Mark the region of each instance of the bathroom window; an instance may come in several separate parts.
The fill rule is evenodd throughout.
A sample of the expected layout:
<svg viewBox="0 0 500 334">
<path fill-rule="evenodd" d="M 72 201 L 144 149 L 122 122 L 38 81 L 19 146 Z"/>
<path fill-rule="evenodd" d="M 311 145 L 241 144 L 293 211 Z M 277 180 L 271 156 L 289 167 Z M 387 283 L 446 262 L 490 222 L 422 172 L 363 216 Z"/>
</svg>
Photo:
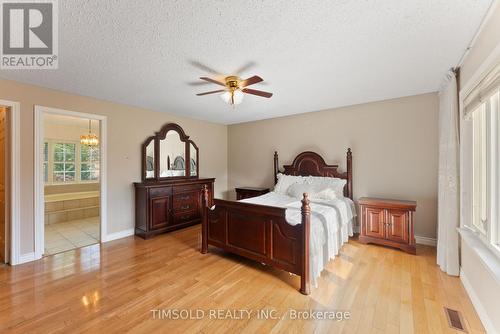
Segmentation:
<svg viewBox="0 0 500 334">
<path fill-rule="evenodd" d="M 75 182 L 76 180 L 75 160 L 76 154 L 76 144 L 72 143 L 55 143 L 53 148 L 54 152 L 53 157 L 53 182 L 59 183 L 60 182 Z"/>
<path fill-rule="evenodd" d="M 80 147 L 80 181 L 99 181 L 99 147 L 82 145 Z"/>
<path fill-rule="evenodd" d="M 48 164 L 49 158 L 48 160 L 49 154 L 49 146 L 48 142 L 44 142 L 44 151 L 43 168 L 44 182 L 48 183 L 48 172 L 49 168 Z"/>
<path fill-rule="evenodd" d="M 50 139 L 46 139 L 44 146 L 43 168 L 44 176 L 44 180 L 46 184 L 77 183 L 99 182 L 99 165 L 100 153 L 99 146 L 92 146 L 82 145 L 78 142 L 74 141 L 65 141 Z"/>
</svg>

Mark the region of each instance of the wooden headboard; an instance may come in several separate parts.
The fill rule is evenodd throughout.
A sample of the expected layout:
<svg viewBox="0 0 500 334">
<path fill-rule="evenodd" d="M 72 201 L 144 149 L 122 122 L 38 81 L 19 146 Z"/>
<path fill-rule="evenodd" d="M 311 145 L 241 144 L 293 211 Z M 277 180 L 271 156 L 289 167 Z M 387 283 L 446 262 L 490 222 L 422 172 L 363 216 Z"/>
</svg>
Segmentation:
<svg viewBox="0 0 500 334">
<path fill-rule="evenodd" d="M 322 157 L 317 153 L 309 151 L 303 152 L 296 156 L 291 165 L 284 165 L 284 174 L 288 175 L 303 176 L 314 176 L 331 177 L 344 179 L 348 180 L 344 188 L 344 196 L 353 199 L 352 180 L 352 153 L 350 148 L 348 148 L 346 156 L 346 160 L 347 172 L 338 172 L 338 165 L 327 165 Z M 278 158 L 278 153 L 274 152 L 274 171 L 275 183 L 277 183 L 277 174 L 280 173 Z"/>
</svg>

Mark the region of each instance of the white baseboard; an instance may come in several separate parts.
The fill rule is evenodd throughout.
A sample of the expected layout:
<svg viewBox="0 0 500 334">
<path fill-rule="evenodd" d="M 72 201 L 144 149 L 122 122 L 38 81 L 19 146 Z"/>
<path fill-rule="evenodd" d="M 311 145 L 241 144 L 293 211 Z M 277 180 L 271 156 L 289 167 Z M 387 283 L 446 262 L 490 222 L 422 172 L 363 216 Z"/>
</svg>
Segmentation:
<svg viewBox="0 0 500 334">
<path fill-rule="evenodd" d="M 461 267 L 460 272 L 460 279 L 467 293 L 470 298 L 475 309 L 482 323 L 485 328 L 487 333 L 492 334 L 498 334 L 491 321 L 485 309 L 465 274 Z"/>
<path fill-rule="evenodd" d="M 419 244 L 431 246 L 437 247 L 437 240 L 436 238 L 432 238 L 420 236 L 415 235 L 415 241 L 418 245 Z"/>
<path fill-rule="evenodd" d="M 123 238 L 131 236 L 133 236 L 135 231 L 134 232 L 134 228 L 130 229 L 129 229 L 122 231 L 109 234 L 102 238 L 101 242 L 107 242 Z"/>
<path fill-rule="evenodd" d="M 19 255 L 18 262 L 16 263 L 12 265 L 17 265 L 33 261 L 36 259 L 35 256 L 35 252 L 31 252 L 29 253 Z"/>
</svg>

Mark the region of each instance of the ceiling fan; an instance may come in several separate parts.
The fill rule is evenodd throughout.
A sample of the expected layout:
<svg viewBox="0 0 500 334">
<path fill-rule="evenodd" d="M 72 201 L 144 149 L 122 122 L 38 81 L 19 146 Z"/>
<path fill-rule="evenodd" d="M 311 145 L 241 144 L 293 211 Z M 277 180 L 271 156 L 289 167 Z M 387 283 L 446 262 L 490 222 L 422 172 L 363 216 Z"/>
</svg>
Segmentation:
<svg viewBox="0 0 500 334">
<path fill-rule="evenodd" d="M 195 94 L 198 96 L 201 96 L 210 94 L 221 93 L 221 98 L 227 103 L 234 106 L 239 104 L 242 102 L 244 94 L 250 94 L 259 96 L 269 98 L 274 94 L 268 92 L 247 88 L 246 87 L 264 81 L 261 77 L 257 76 L 253 76 L 247 79 L 243 80 L 236 76 L 227 76 L 223 82 L 213 79 L 206 77 L 200 77 L 201 80 L 207 81 L 225 87 L 224 89 Z"/>
</svg>

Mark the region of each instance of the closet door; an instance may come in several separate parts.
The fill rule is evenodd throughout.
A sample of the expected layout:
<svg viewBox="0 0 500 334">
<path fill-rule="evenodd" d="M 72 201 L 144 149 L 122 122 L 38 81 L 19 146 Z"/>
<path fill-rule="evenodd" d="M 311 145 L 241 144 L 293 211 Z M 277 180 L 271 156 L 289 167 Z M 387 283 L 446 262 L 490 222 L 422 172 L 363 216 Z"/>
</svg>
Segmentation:
<svg viewBox="0 0 500 334">
<path fill-rule="evenodd" d="M 409 213 L 408 211 L 392 209 L 388 209 L 387 211 L 386 238 L 389 240 L 402 243 L 409 243 Z"/>
</svg>

